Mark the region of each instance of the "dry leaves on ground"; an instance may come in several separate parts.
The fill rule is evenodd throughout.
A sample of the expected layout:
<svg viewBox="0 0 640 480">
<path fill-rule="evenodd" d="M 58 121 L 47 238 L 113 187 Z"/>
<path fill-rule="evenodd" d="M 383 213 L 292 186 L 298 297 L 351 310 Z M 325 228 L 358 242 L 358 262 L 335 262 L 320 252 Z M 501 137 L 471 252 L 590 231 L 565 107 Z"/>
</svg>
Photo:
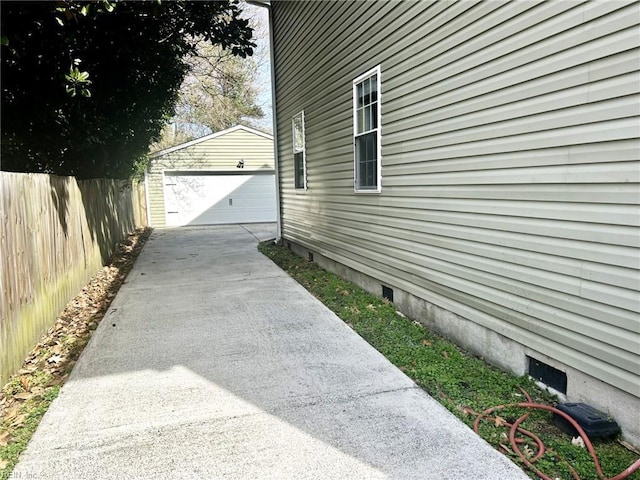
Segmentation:
<svg viewBox="0 0 640 480">
<path fill-rule="evenodd" d="M 31 352 L 27 356 L 21 368 L 0 391 L 0 446 L 10 443 L 13 436 L 13 430 L 21 427 L 28 415 L 23 408 L 27 402 L 35 403 L 53 388 L 64 383 L 95 328 L 103 317 L 151 232 L 150 228 L 137 230 L 119 245 L 105 267 L 97 273 L 81 291 L 78 295 L 69 302 L 55 323 L 45 334 Z"/>
</svg>

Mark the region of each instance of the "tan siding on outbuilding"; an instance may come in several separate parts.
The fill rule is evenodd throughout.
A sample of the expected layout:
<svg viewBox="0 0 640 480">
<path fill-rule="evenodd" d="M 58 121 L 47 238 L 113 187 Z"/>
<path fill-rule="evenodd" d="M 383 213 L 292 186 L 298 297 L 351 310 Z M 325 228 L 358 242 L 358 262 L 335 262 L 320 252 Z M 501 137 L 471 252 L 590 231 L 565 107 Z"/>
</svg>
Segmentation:
<svg viewBox="0 0 640 480">
<path fill-rule="evenodd" d="M 163 186 L 163 171 L 202 171 L 213 172 L 238 171 L 237 165 L 240 160 L 244 160 L 243 173 L 259 170 L 274 170 L 274 153 L 272 136 L 243 126 L 239 126 L 156 153 L 152 155 L 147 174 L 147 185 L 150 208 L 151 226 L 156 227 L 165 227 L 165 206 Z"/>
<path fill-rule="evenodd" d="M 640 398 L 640 164 L 639 160 L 640 10 L 638 2 L 472 2 L 272 2 L 274 32 L 278 147 L 283 236 L 344 265 L 432 303 Z M 382 194 L 354 194 L 353 169 L 352 79 L 381 64 L 382 148 Z M 294 190 L 291 117 L 304 109 L 308 191 Z"/>
</svg>

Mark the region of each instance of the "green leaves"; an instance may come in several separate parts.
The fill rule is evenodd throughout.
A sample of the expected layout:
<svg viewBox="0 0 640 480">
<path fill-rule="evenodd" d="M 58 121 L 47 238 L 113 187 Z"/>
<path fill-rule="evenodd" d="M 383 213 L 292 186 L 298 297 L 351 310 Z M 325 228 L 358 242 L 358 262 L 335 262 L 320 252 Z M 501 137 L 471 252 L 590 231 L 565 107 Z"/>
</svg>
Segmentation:
<svg viewBox="0 0 640 480">
<path fill-rule="evenodd" d="M 113 12 L 114 9 L 116 4 L 111 2 L 107 0 L 104 0 L 100 2 L 105 11 L 109 12 L 109 13 Z"/>
<path fill-rule="evenodd" d="M 89 73 L 85 71 L 80 71 L 76 65 L 80 62 L 76 59 L 75 65 L 71 67 L 69 73 L 64 76 L 68 83 L 65 86 L 66 91 L 71 97 L 75 97 L 79 93 L 84 97 L 88 98 L 91 97 L 91 92 L 87 87 L 92 83 L 89 79 Z"/>
<path fill-rule="evenodd" d="M 67 1 L 58 1 L 55 9 L 56 13 L 55 20 L 61 27 L 73 21 L 78 22 L 80 17 L 88 17 L 92 14 L 111 13 L 115 8 L 116 3 L 105 0 L 90 2 L 66 0 Z"/>
<path fill-rule="evenodd" d="M 105 0 L 91 1 L 68 0 L 56 2 L 0 2 L 2 39 L 3 51 L 1 56 L 3 93 L 0 111 L 2 118 L 1 146 L 2 170 L 51 173 L 82 178 L 125 178 L 130 176 L 153 140 L 157 139 L 166 120 L 173 115 L 179 88 L 188 69 L 183 58 L 195 49 L 195 39 L 208 38 L 227 50 L 249 55 L 253 52 L 252 30 L 240 16 L 241 12 L 236 1 L 117 2 Z"/>
</svg>

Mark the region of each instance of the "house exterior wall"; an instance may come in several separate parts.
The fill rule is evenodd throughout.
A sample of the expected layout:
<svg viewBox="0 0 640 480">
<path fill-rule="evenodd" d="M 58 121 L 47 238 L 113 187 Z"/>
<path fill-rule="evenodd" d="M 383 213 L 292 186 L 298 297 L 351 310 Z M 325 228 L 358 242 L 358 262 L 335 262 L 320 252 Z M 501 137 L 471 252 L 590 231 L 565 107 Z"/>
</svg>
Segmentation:
<svg viewBox="0 0 640 480">
<path fill-rule="evenodd" d="M 165 227 L 165 206 L 163 186 L 164 171 L 192 171 L 196 170 L 221 172 L 228 171 L 238 172 L 237 164 L 240 160 L 244 160 L 243 172 L 266 170 L 274 171 L 274 157 L 273 140 L 270 135 L 240 126 L 207 137 L 202 141 L 187 142 L 184 147 L 175 149 L 168 149 L 152 156 L 147 172 L 147 179 L 151 226 L 156 227 Z"/>
<path fill-rule="evenodd" d="M 640 325 L 639 132 L 640 8 L 638 2 L 457 2 L 272 2 L 282 238 L 364 279 L 367 286 L 383 284 L 398 290 L 419 320 L 464 340 L 464 323 L 479 334 L 465 346 L 500 364 L 502 342 L 510 342 L 512 371 L 526 373 L 525 353 L 575 375 L 569 378 L 569 391 L 580 391 L 584 401 L 604 397 L 625 399 L 626 431 L 640 440 L 637 418 L 626 414 L 640 409 Z M 354 193 L 352 80 L 380 64 L 381 68 L 382 193 Z M 307 190 L 294 189 L 291 118 L 304 110 Z M 594 392 L 578 384 L 584 377 L 593 379 Z M 594 401 L 615 414 L 616 402 Z M 426 307 L 445 313 L 430 315 Z"/>
</svg>

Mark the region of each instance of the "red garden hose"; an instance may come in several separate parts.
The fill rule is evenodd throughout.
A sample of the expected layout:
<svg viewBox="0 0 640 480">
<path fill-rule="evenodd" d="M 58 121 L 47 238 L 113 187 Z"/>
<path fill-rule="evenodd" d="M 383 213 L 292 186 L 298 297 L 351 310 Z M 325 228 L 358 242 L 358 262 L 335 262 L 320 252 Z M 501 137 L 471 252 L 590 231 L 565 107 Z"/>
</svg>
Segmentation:
<svg viewBox="0 0 640 480">
<path fill-rule="evenodd" d="M 570 423 L 579 434 L 592 458 L 598 475 L 601 480 L 623 480 L 636 471 L 640 470 L 640 458 L 622 472 L 614 477 L 609 478 L 604 475 L 594 448 L 587 435 L 579 424 L 570 416 L 557 408 L 544 404 L 534 403 L 527 392 L 521 389 L 528 401 L 497 406 L 488 409 L 480 414 L 469 409 L 464 410 L 477 416 L 474 422 L 474 430 L 477 434 L 480 421 L 495 411 L 513 407 L 531 409 L 546 410 L 562 417 Z M 545 452 L 553 453 L 558 458 L 557 454 L 546 448 L 541 440 L 534 434 L 521 428 L 520 424 L 530 415 L 526 412 L 512 424 L 502 421 L 503 425 L 510 427 L 509 440 L 513 450 L 527 466 L 531 469 L 543 480 L 553 480 L 534 466 L 535 462 L 542 457 Z M 518 444 L 523 441 L 516 438 L 516 432 L 526 436 L 535 442 L 538 449 L 536 456 L 530 459 L 520 451 Z M 575 480 L 582 480 L 574 469 L 565 461 Z"/>
</svg>

